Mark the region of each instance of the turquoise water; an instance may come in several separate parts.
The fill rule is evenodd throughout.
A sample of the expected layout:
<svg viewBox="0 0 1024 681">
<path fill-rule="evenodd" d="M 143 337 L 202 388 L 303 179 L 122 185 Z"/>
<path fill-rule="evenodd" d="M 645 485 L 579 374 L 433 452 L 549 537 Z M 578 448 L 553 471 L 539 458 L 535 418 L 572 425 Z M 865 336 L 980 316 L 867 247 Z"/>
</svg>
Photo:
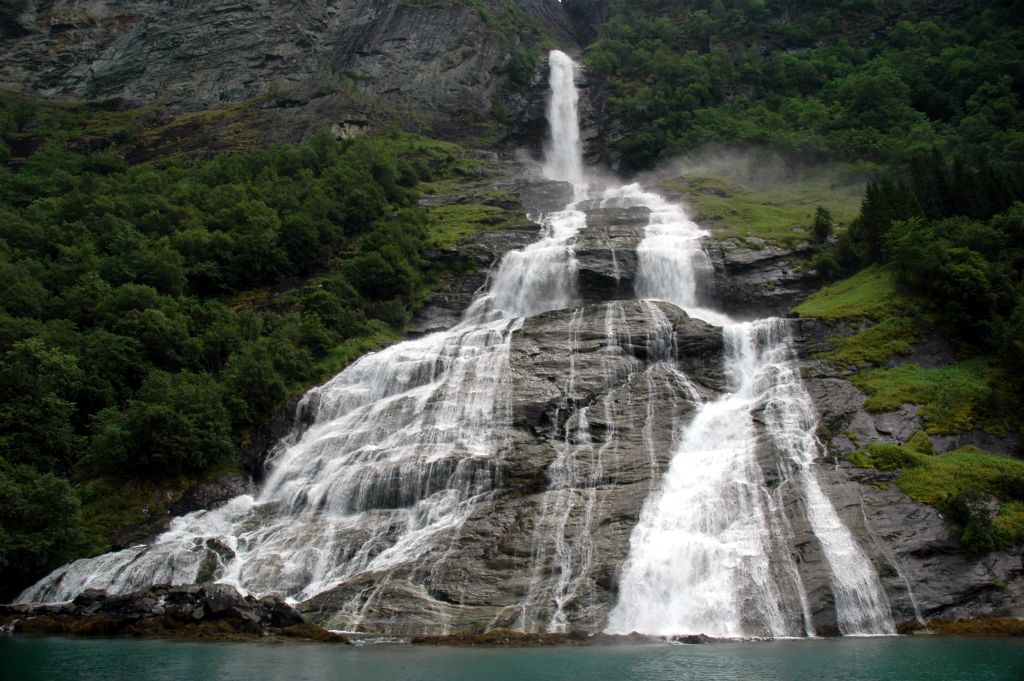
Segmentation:
<svg viewBox="0 0 1024 681">
<path fill-rule="evenodd" d="M 1024 681 L 1024 640 L 922 637 L 728 643 L 690 646 L 658 645 L 503 649 L 428 647 L 389 645 L 346 647 L 318 644 L 204 643 L 111 639 L 0 637 L 0 681 L 92 681 L 151 680 L 183 681 L 340 680 L 365 681 L 578 681 L 627 679 L 693 681 L 864 681 L 903 680 Z"/>
</svg>

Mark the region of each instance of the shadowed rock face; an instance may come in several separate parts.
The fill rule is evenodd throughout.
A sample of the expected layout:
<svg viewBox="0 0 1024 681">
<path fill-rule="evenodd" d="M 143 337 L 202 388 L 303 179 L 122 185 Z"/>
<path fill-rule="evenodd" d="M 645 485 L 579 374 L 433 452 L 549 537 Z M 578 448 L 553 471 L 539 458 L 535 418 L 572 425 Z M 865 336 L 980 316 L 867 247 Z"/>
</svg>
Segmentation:
<svg viewBox="0 0 1024 681">
<path fill-rule="evenodd" d="M 818 289 L 822 283 L 815 270 L 795 268 L 791 263 L 795 256 L 804 256 L 811 251 L 811 245 L 806 243 L 787 249 L 765 244 L 758 248 L 750 248 L 733 239 L 725 242 L 707 239 L 704 246 L 714 269 L 713 286 L 702 292 L 702 297 L 709 303 L 738 317 L 782 316 Z"/>
<path fill-rule="evenodd" d="M 299 606 L 307 616 L 328 626 L 398 634 L 478 630 L 488 627 L 542 630 L 558 622 L 569 628 L 600 629 L 615 599 L 617 576 L 628 552 L 630 534 L 643 504 L 669 460 L 676 431 L 690 418 L 694 395 L 714 396 L 721 385 L 722 331 L 688 316 L 670 304 L 620 301 L 551 312 L 528 319 L 514 337 L 511 348 L 511 420 L 504 432 L 505 447 L 497 455 L 497 490 L 450 537 L 413 565 L 397 568 L 387 575 L 366 575 L 315 597 Z"/>
<path fill-rule="evenodd" d="M 584 300 L 627 299 L 634 297 L 634 283 L 637 267 L 636 247 L 644 236 L 649 217 L 649 210 L 639 207 L 601 207 L 600 201 L 587 201 L 579 206 L 587 215 L 587 228 L 580 236 L 575 247 L 580 295 Z"/>
<path fill-rule="evenodd" d="M 510 54 L 522 40 L 533 41 L 546 34 L 565 41 L 571 33 L 568 20 L 558 0 L 517 0 L 523 26 L 509 32 L 500 24 L 510 19 L 504 2 L 481 0 L 482 13 L 469 4 L 445 0 L 417 3 L 395 0 L 303 0 L 296 2 L 203 0 L 196 2 L 155 2 L 148 0 L 17 0 L 0 7 L 0 86 L 26 90 L 48 97 L 67 98 L 123 97 L 133 102 L 179 110 L 195 110 L 221 106 L 314 83 L 323 92 L 343 89 L 381 98 L 390 107 L 443 121 L 454 113 L 476 116 L 486 114 Z"/>
</svg>

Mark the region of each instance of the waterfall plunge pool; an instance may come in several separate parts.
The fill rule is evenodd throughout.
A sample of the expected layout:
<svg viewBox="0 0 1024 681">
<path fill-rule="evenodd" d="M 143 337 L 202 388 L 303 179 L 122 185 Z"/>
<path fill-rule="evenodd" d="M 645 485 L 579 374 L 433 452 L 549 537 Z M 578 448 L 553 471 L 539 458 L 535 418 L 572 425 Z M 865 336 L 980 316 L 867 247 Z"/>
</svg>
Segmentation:
<svg viewBox="0 0 1024 681">
<path fill-rule="evenodd" d="M 513 649 L 434 647 L 395 645 L 334 646 L 325 644 L 261 643 L 202 643 L 154 640 L 0 637 L 0 679 L 26 681 L 216 680 L 361 681 L 585 681 L 639 679 L 646 681 L 812 681 L 915 681 L 1019 681 L 1024 678 L 1024 640 L 929 637 L 886 637 L 715 643 L 704 645 L 670 645 L 666 644 Z"/>
</svg>

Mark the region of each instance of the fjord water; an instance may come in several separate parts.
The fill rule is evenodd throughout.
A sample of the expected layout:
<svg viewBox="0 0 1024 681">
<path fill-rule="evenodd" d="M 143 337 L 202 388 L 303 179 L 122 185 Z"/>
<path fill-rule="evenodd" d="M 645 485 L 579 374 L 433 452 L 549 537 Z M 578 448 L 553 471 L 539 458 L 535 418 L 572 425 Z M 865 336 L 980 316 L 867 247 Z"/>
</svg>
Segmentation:
<svg viewBox="0 0 1024 681">
<path fill-rule="evenodd" d="M 412 566 L 426 576 L 456 543 L 465 520 L 500 489 L 501 434 L 511 420 L 510 345 L 525 319 L 547 311 L 573 309 L 577 305 L 575 239 L 587 225 L 584 203 L 646 209 L 649 220 L 637 249 L 636 293 L 639 299 L 666 301 L 725 330 L 727 388 L 719 398 L 702 401 L 678 370 L 671 379 L 699 405 L 673 446 L 671 464 L 644 504 L 621 575 L 618 598 L 606 623 L 609 633 L 704 634 L 722 637 L 794 637 L 815 635 L 806 595 L 791 549 L 793 535 L 780 498 L 766 485 L 759 461 L 758 422 L 784 485 L 799 488 L 807 520 L 828 565 L 838 628 L 843 634 L 891 634 L 895 631 L 886 596 L 873 566 L 820 488 L 812 462 L 819 455 L 813 407 L 798 375 L 785 319 L 740 322 L 702 304 L 700 293 L 712 271 L 700 241 L 706 235 L 679 206 L 637 185 L 609 185 L 597 192 L 583 172 L 573 61 L 557 50 L 551 54 L 549 121 L 552 133 L 544 168 L 547 178 L 572 183 L 574 198 L 564 210 L 544 216 L 538 241 L 506 256 L 454 329 L 394 345 L 363 358 L 303 398 L 299 420 L 310 425 L 286 440 L 270 462 L 270 474 L 257 495 L 238 497 L 219 509 L 178 518 L 154 543 L 69 564 L 22 593 L 22 602 L 68 601 L 88 587 L 123 593 L 151 584 L 218 580 L 252 594 L 280 593 L 300 602 L 346 582 L 372 584 L 339 608 L 330 625 L 357 630 L 376 593 L 374 584 L 386 584 L 394 571 Z M 533 559 L 535 577 L 520 604 L 519 629 L 565 631 L 573 625 L 564 606 L 580 598 L 596 547 L 590 542 L 603 450 L 591 441 L 589 422 L 595 414 L 613 424 L 614 392 L 599 404 L 563 404 L 565 420 L 551 438 L 555 456 L 546 473 L 548 488 Z M 656 305 L 645 301 L 657 363 L 673 363 L 672 328 Z M 606 347 L 615 347 L 624 325 L 617 319 L 621 302 L 607 305 Z M 575 341 L 582 308 L 576 308 L 569 323 L 570 371 L 564 395 L 573 395 Z M 426 626 L 432 634 L 449 631 L 443 613 Z M 575 463 L 584 455 L 593 463 L 590 475 L 580 476 Z M 570 536 L 565 527 L 574 513 L 582 530 Z"/>
<path fill-rule="evenodd" d="M 1018 681 L 1024 677 L 1024 642 L 1004 639 L 956 639 L 924 637 L 885 637 L 746 643 L 724 643 L 700 646 L 642 646 L 562 647 L 538 649 L 470 649 L 382 645 L 353 647 L 307 644 L 247 644 L 120 640 L 84 640 L 45 638 L 0 638 L 0 678 L 22 681 L 122 681 L 130 678 L 151 681 L 258 681 L 282 679 L 293 681 L 522 681 L 618 681 L 622 679 L 664 681 Z"/>
</svg>

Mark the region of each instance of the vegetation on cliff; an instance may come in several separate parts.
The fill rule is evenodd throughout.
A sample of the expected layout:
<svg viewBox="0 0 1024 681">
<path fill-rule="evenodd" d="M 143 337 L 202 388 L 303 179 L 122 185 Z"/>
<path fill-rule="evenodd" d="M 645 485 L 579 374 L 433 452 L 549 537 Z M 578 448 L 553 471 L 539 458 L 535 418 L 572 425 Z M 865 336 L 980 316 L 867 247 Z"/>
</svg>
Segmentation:
<svg viewBox="0 0 1024 681">
<path fill-rule="evenodd" d="M 0 107 L 0 147 L 9 163 L 0 167 L 0 559 L 2 596 L 70 557 L 107 549 L 113 529 L 167 506 L 153 485 L 174 497 L 192 479 L 237 466 L 237 451 L 252 429 L 267 422 L 289 395 L 332 374 L 354 358 L 400 335 L 412 312 L 439 282 L 460 272 L 460 260 L 430 258 L 433 249 L 450 246 L 468 231 L 513 221 L 502 208 L 479 206 L 430 210 L 417 206 L 418 185 L 442 182 L 475 170 L 480 161 L 464 157 L 459 146 L 403 135 L 340 141 L 323 132 L 301 144 L 213 157 L 129 166 L 109 143 L 139 135 L 137 115 L 91 111 L 76 130 L 66 125 L 77 120 L 67 109 L 11 96 Z"/>
<path fill-rule="evenodd" d="M 902 491 L 915 500 L 935 506 L 961 526 L 963 544 L 975 552 L 1014 547 L 1024 542 L 1024 462 L 988 453 L 971 446 L 941 454 L 933 454 L 929 438 L 922 431 L 904 445 L 884 444 L 871 444 L 849 457 L 857 467 L 899 471 L 895 482 Z"/>
</svg>

